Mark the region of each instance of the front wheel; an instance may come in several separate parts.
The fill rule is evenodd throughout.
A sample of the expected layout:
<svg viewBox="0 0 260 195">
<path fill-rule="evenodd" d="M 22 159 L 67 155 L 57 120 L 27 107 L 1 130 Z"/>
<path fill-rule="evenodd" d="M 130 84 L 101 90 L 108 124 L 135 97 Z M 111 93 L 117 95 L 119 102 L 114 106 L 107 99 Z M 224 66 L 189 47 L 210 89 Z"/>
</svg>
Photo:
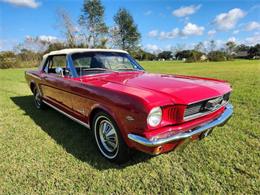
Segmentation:
<svg viewBox="0 0 260 195">
<path fill-rule="evenodd" d="M 126 145 L 116 124 L 112 117 L 107 114 L 104 112 L 100 112 L 95 115 L 95 116 L 93 120 L 92 126 L 94 133 L 96 143 L 99 150 L 102 155 L 107 159 L 118 164 L 126 162 L 129 158 L 129 149 L 127 145 Z"/>
</svg>

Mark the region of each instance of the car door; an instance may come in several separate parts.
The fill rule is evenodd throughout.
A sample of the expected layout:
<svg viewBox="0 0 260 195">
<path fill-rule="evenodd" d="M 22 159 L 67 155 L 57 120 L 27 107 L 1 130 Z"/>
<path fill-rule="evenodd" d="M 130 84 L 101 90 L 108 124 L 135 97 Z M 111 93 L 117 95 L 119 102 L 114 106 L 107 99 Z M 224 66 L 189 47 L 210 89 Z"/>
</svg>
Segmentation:
<svg viewBox="0 0 260 195">
<path fill-rule="evenodd" d="M 77 115 L 78 118 L 84 118 L 88 117 L 88 113 L 90 109 L 92 102 L 90 98 L 88 98 L 90 95 L 87 85 L 87 84 L 82 85 L 78 83 L 79 82 L 75 83 L 71 82 L 72 102 L 72 108 L 73 112 Z M 82 69 L 89 69 L 91 64 L 92 59 L 92 55 L 91 53 L 87 54 L 79 54 L 81 53 L 73 55 L 72 59 L 73 65 L 79 77 L 83 76 L 82 75 Z M 86 76 L 85 79 L 87 79 Z"/>
<path fill-rule="evenodd" d="M 49 56 L 44 67 L 43 71 L 41 75 L 42 80 L 41 89 L 43 97 L 43 98 L 56 106 L 62 107 L 66 109 L 70 109 L 72 108 L 72 104 L 71 95 L 69 92 L 70 86 L 69 88 L 70 83 L 69 76 L 66 71 L 67 69 L 67 64 L 66 55 L 52 55 L 54 56 Z M 63 75 L 56 73 L 56 68 L 59 67 L 63 69 Z"/>
</svg>

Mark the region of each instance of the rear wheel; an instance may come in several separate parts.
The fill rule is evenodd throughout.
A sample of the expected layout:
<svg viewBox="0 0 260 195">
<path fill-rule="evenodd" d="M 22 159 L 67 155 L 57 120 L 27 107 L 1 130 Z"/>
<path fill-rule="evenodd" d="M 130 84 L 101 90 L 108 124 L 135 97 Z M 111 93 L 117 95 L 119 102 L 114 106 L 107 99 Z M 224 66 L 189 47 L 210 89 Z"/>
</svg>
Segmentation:
<svg viewBox="0 0 260 195">
<path fill-rule="evenodd" d="M 123 163 L 129 160 L 129 149 L 127 145 L 126 145 L 116 124 L 112 117 L 107 114 L 104 112 L 100 112 L 95 115 L 95 116 L 93 120 L 92 126 L 94 133 L 96 143 L 99 150 L 102 155 L 107 159 L 113 162 L 120 163 L 118 164 Z"/>
<path fill-rule="evenodd" d="M 46 105 L 43 103 L 41 95 L 37 87 L 35 87 L 33 91 L 34 93 L 34 102 L 37 109 L 44 109 Z"/>
</svg>

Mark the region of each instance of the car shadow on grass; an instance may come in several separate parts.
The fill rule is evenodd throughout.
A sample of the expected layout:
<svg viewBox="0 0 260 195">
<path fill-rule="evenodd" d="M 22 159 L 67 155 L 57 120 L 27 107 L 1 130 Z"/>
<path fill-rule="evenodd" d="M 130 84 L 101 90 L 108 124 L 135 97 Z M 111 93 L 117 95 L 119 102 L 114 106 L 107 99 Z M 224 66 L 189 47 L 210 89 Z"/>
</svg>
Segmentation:
<svg viewBox="0 0 260 195">
<path fill-rule="evenodd" d="M 102 157 L 97 150 L 94 140 L 92 138 L 92 134 L 90 130 L 69 119 L 65 116 L 61 114 L 53 109 L 48 107 L 43 110 L 38 110 L 35 108 L 32 94 L 27 96 L 19 96 L 11 97 L 11 100 L 25 112 L 25 115 L 27 115 L 45 132 L 53 139 L 64 148 L 67 152 L 71 154 L 76 158 L 80 160 L 89 164 L 99 170 L 115 168 L 116 169 L 120 169 L 143 162 L 151 158 L 151 156 L 140 152 L 133 152 L 135 153 L 130 161 L 122 165 L 118 165 L 111 163 Z"/>
</svg>

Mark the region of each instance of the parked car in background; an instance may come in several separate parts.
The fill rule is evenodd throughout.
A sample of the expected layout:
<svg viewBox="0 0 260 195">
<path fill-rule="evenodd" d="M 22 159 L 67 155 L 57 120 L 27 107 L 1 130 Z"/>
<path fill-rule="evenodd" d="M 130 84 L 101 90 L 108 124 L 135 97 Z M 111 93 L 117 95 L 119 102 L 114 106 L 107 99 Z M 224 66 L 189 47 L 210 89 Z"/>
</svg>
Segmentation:
<svg viewBox="0 0 260 195">
<path fill-rule="evenodd" d="M 38 70 L 26 71 L 25 76 L 30 88 L 34 95 L 34 101 L 37 109 L 41 109 L 47 106 L 51 107 L 91 130 L 98 149 L 105 158 L 118 163 L 128 160 L 130 149 L 134 149 L 155 155 L 170 151 L 192 140 L 201 139 L 210 134 L 214 127 L 223 125 L 231 117 L 233 110 L 232 106 L 229 102 L 231 87 L 227 82 L 221 80 L 189 76 L 147 73 L 127 52 L 121 50 L 101 49 L 65 49 L 45 54 Z"/>
</svg>

